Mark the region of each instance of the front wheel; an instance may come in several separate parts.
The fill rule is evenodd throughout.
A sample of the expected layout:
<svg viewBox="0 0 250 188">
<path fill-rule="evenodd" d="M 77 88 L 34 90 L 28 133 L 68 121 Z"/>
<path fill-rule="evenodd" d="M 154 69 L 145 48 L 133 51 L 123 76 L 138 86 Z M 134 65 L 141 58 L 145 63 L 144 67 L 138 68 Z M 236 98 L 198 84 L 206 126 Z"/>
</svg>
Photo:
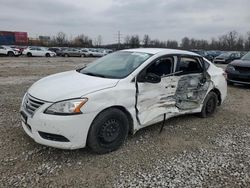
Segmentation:
<svg viewBox="0 0 250 188">
<path fill-rule="evenodd" d="M 15 56 L 13 52 L 9 51 L 11 52 L 8 52 L 8 56 L 11 57 Z"/>
<path fill-rule="evenodd" d="M 118 149 L 124 142 L 127 137 L 129 128 L 129 124 L 127 116 L 120 110 L 118 109 L 113 108 L 104 111 L 99 114 L 95 119 L 92 124 L 89 131 L 88 136 L 87 143 L 90 148 L 95 152 L 101 154 L 107 153 Z"/>
<path fill-rule="evenodd" d="M 50 57 L 50 54 L 48 53 L 47 52 L 45 56 L 47 57 Z"/>
<path fill-rule="evenodd" d="M 216 93 L 214 92 L 210 92 L 206 97 L 203 103 L 202 112 L 201 110 L 200 116 L 204 118 L 211 116 L 215 111 L 217 107 L 218 103 L 218 97 Z"/>
</svg>

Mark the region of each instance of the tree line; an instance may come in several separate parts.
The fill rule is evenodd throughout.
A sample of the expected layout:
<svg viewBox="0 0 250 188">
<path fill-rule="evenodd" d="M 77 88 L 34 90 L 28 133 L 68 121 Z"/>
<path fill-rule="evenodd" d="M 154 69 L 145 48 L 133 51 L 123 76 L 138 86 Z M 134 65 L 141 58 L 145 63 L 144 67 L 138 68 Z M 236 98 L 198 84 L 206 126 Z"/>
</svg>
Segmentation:
<svg viewBox="0 0 250 188">
<path fill-rule="evenodd" d="M 126 48 L 150 47 L 170 48 L 183 49 L 189 50 L 192 49 L 215 50 L 232 51 L 249 51 L 250 49 L 250 31 L 248 32 L 244 35 L 242 35 L 235 31 L 231 31 L 226 34 L 220 36 L 216 38 L 212 38 L 211 40 L 199 39 L 192 38 L 186 37 L 182 38 L 181 42 L 179 43 L 178 41 L 174 40 L 161 41 L 157 39 L 151 39 L 149 35 L 145 34 L 141 40 L 138 35 L 126 36 L 124 42 L 123 47 Z"/>
<path fill-rule="evenodd" d="M 165 48 L 184 49 L 188 50 L 193 49 L 214 50 L 237 51 L 250 51 L 250 31 L 243 35 L 235 31 L 231 31 L 227 33 L 216 38 L 214 36 L 211 40 L 191 38 L 186 36 L 182 38 L 180 42 L 174 40 L 170 40 L 164 41 L 157 39 L 153 39 L 146 33 L 142 38 L 138 35 L 128 35 L 124 38 L 124 42 L 120 44 L 116 44 L 102 45 L 102 36 L 100 35 L 94 40 L 88 36 L 83 34 L 77 36 L 73 38 L 69 38 L 65 33 L 61 32 L 57 33 L 58 34 L 54 36 L 48 41 L 40 41 L 39 45 L 50 46 L 56 46 L 61 47 L 65 46 L 74 47 L 103 47 L 115 49 L 137 48 L 142 47 L 149 48 L 147 47 L 161 48 Z M 30 43 L 29 45 L 35 45 Z"/>
</svg>

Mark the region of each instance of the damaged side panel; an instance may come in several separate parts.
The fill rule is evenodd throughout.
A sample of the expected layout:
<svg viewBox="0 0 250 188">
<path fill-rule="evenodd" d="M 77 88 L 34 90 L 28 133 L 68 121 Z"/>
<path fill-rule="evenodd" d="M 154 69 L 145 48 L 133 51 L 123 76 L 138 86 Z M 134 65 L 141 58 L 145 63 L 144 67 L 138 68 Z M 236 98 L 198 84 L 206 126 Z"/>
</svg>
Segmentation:
<svg viewBox="0 0 250 188">
<path fill-rule="evenodd" d="M 176 105 L 179 109 L 184 110 L 192 109 L 197 108 L 201 105 L 201 103 L 205 97 L 206 94 L 210 85 L 210 79 L 206 80 L 203 84 L 202 82 L 203 76 L 202 74 L 191 74 L 193 75 L 189 75 L 181 76 L 180 80 L 179 80 L 175 96 L 176 101 Z"/>
<path fill-rule="evenodd" d="M 138 100 L 138 106 L 137 104 L 138 112 L 138 116 L 142 125 L 146 125 L 155 118 L 159 116 L 160 115 L 167 113 L 178 112 L 178 110 L 176 107 L 176 101 L 174 97 L 176 92 L 177 85 L 180 78 L 175 76 L 171 76 L 169 77 L 162 78 L 162 81 L 158 84 L 142 83 L 138 83 L 139 87 Z"/>
<path fill-rule="evenodd" d="M 194 111 L 199 108 L 200 108 L 208 90 L 212 83 L 208 74 L 206 80 L 202 82 L 204 76 L 201 74 L 189 74 L 191 75 L 178 76 L 174 76 L 163 78 L 160 84 L 155 84 L 139 83 L 138 104 L 137 106 L 138 110 L 138 117 L 142 126 L 146 126 L 154 122 L 158 122 L 156 120 L 159 116 L 162 120 L 162 115 L 167 114 L 166 117 L 172 117 L 172 116 Z"/>
</svg>

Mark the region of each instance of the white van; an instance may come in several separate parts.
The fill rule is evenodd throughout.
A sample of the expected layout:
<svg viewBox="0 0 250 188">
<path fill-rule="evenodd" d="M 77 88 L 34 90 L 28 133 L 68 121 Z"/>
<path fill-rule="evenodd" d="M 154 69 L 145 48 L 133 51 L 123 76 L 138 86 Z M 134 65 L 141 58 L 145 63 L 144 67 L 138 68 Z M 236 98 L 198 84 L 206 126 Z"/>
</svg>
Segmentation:
<svg viewBox="0 0 250 188">
<path fill-rule="evenodd" d="M 101 153 L 105 153 L 118 149 L 123 143 L 129 133 L 133 134 L 140 129 L 177 115 L 193 113 L 199 113 L 203 117 L 207 117 L 214 113 L 217 106 L 222 104 L 227 94 L 227 86 L 223 70 L 217 67 L 202 57 L 194 53 L 180 50 L 140 48 L 142 49 L 136 49 L 124 50 L 113 53 L 101 58 L 81 69 L 64 72 L 49 76 L 42 79 L 33 84 L 28 90 L 23 99 L 21 107 L 22 125 L 26 133 L 37 142 L 41 144 L 58 148 L 69 149 L 83 148 L 88 145 L 94 152 Z"/>
</svg>

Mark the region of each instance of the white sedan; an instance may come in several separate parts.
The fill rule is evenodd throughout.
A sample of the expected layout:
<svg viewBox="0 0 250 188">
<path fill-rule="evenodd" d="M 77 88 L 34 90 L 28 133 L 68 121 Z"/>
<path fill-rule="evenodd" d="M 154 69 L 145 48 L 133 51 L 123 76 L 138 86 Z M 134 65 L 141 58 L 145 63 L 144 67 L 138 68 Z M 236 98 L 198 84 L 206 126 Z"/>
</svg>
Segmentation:
<svg viewBox="0 0 250 188">
<path fill-rule="evenodd" d="M 217 67 L 199 55 L 194 53 L 185 51 L 168 49 L 130 49 L 116 52 L 101 58 L 81 69 L 64 72 L 49 76 L 42 79 L 33 84 L 28 90 L 23 99 L 21 107 L 22 126 L 26 133 L 38 143 L 49 146 L 66 149 L 71 149 L 82 148 L 87 146 L 97 153 L 105 153 L 118 149 L 127 138 L 128 133 L 134 133 L 140 129 L 182 114 L 199 113 L 201 117 L 207 117 L 212 115 L 215 111 L 217 106 L 221 105 L 225 99 L 227 94 L 227 86 L 223 69 Z"/>
<path fill-rule="evenodd" d="M 41 47 L 29 47 L 25 49 L 22 54 L 27 56 L 30 57 L 34 56 L 39 57 L 51 57 L 56 56 L 56 53 L 48 50 L 47 48 Z"/>
</svg>

